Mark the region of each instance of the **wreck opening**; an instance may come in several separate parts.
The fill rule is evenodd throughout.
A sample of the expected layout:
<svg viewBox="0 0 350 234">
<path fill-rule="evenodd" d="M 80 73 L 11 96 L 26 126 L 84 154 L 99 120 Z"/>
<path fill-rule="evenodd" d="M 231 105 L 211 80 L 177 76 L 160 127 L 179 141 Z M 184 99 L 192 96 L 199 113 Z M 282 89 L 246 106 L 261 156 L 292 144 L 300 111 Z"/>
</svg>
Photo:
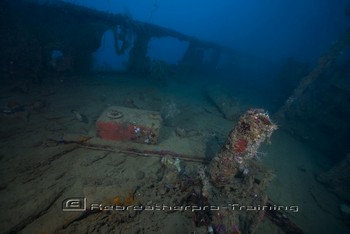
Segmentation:
<svg viewBox="0 0 350 234">
<path fill-rule="evenodd" d="M 183 68 L 195 65 L 203 65 L 204 53 L 199 53 L 200 50 L 210 49 L 214 50 L 219 54 L 223 51 L 231 51 L 219 45 L 199 40 L 187 35 L 159 26 L 132 20 L 129 16 L 121 14 L 107 14 L 90 9 L 59 1 L 38 3 L 34 1 L 30 1 L 20 0 L 21 7 L 10 1 L 5 1 L 1 4 L 8 7 L 2 16 L 8 21 L 8 25 L 18 24 L 16 29 L 8 27 L 8 32 L 11 37 L 11 43 L 3 37 L 1 45 L 6 57 L 10 60 L 15 61 L 13 65 L 15 70 L 20 70 L 24 68 L 34 76 L 43 76 L 42 72 L 47 73 L 53 72 L 80 73 L 88 73 L 92 71 L 121 71 L 138 74 L 144 74 L 150 71 L 153 65 L 152 60 L 164 62 L 168 65 L 175 65 L 179 67 L 178 71 L 187 71 Z M 29 59 L 18 60 L 14 56 L 13 50 L 24 50 Z M 217 61 L 205 59 L 205 66 L 215 68 Z M 55 50 L 60 51 L 65 55 L 60 58 L 53 58 L 51 53 Z M 179 54 L 171 61 L 167 61 L 171 57 L 165 58 L 168 52 Z M 25 27 L 26 34 L 21 35 L 17 34 L 18 27 Z M 156 50 L 152 49 L 155 44 L 163 48 Z M 1 63 L 5 66 L 1 69 L 7 69 L 6 63 Z M 30 67 L 40 67 L 40 69 L 30 69 Z M 27 48 L 30 43 L 30 49 Z"/>
</svg>

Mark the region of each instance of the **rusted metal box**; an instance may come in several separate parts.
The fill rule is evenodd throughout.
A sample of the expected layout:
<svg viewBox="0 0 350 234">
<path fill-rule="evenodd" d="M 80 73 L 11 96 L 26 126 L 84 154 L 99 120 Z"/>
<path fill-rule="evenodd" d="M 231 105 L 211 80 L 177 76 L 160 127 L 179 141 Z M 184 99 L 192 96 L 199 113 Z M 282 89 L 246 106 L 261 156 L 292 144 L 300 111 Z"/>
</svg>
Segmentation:
<svg viewBox="0 0 350 234">
<path fill-rule="evenodd" d="M 110 106 L 103 112 L 96 122 L 96 126 L 97 134 L 100 138 L 108 140 L 119 141 L 130 141 L 138 143 L 149 144 L 157 144 L 159 137 L 160 128 L 162 123 L 162 119 L 159 112 L 136 109 L 129 108 L 117 106 Z"/>
</svg>

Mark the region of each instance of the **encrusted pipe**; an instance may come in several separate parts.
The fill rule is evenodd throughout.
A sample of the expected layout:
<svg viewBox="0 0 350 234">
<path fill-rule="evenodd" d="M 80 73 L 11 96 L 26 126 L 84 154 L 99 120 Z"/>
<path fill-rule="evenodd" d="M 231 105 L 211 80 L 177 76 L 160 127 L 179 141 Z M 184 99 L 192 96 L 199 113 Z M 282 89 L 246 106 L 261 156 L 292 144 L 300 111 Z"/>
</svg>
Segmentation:
<svg viewBox="0 0 350 234">
<path fill-rule="evenodd" d="M 214 185 L 217 186 L 225 185 L 230 183 L 234 175 L 240 170 L 244 169 L 247 161 L 257 156 L 258 149 L 263 142 L 269 139 L 271 135 L 277 128 L 277 127 L 271 120 L 268 114 L 262 109 L 249 109 L 245 114 L 241 116 L 236 126 L 230 133 L 226 142 L 220 151 L 213 159 L 210 165 L 210 170 L 211 180 Z"/>
</svg>

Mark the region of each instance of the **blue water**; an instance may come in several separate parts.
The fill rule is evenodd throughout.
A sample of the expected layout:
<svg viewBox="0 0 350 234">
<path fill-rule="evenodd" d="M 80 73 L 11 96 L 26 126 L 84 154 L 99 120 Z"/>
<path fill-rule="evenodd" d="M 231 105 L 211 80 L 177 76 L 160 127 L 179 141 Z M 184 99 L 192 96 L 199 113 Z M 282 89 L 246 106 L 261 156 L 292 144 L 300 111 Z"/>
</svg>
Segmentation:
<svg viewBox="0 0 350 234">
<path fill-rule="evenodd" d="M 209 178 L 208 164 L 218 153 L 241 116 L 250 108 L 262 108 L 280 128 L 271 137 L 271 144 L 261 144 L 256 160 L 275 175 L 266 190 L 267 197 L 277 204 L 298 205 L 299 213 L 285 212 L 285 216 L 305 233 L 349 233 L 350 215 L 348 142 L 350 110 L 350 50 L 349 46 L 350 4 L 349 0 L 270 1 L 244 0 L 226 1 L 100 0 L 67 0 L 68 5 L 56 0 L 22 0 L 18 2 L 7 0 L 1 3 L 0 43 L 1 47 L 0 110 L 0 156 L 1 176 L 0 189 L 1 229 L 6 233 L 72 232 L 77 233 L 115 232 L 128 233 L 206 233 L 214 226 L 214 233 L 233 233 L 225 225 L 230 216 L 219 212 L 201 213 L 197 216 L 174 212 L 149 214 L 144 211 L 119 214 L 98 212 L 66 213 L 62 211 L 62 202 L 69 197 L 85 197 L 106 203 L 118 201 L 125 205 L 158 202 L 176 204 L 196 201 L 200 205 L 231 199 L 229 189 L 234 194 L 235 188 L 211 188 L 211 197 L 203 197 L 201 191 L 206 183 L 197 173 L 204 165 Z M 104 110 L 112 106 L 121 106 L 137 110 L 158 112 L 163 118 L 157 146 L 138 145 L 128 142 L 106 142 L 99 138 L 96 124 Z M 253 225 L 245 215 L 233 215 L 229 221 L 234 233 L 250 233 Z M 275 224 L 265 214 L 254 233 L 281 233 L 284 228 Z M 159 156 L 176 155 L 181 159 L 181 169 L 177 174 L 170 170 L 172 161 L 161 164 Z M 233 180 L 241 177 L 245 168 L 240 168 L 242 173 L 235 174 Z M 246 192 L 246 198 L 260 195 Z M 301 93 L 294 91 L 301 87 L 305 87 Z M 123 124 L 138 124 L 129 120 Z"/>
</svg>

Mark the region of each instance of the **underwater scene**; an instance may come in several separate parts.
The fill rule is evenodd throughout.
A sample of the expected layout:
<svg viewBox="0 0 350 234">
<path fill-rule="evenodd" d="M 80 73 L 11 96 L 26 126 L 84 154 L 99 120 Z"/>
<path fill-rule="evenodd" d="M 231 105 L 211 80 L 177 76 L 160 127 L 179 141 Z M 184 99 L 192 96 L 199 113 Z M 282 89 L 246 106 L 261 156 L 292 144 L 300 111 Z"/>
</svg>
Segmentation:
<svg viewBox="0 0 350 234">
<path fill-rule="evenodd" d="M 347 234 L 350 230 L 350 0 L 269 1 L 249 0 L 214 1 L 202 0 L 1 0 L 0 8 L 0 233 L 99 233 L 142 234 L 168 233 L 205 234 L 308 234 Z"/>
</svg>

